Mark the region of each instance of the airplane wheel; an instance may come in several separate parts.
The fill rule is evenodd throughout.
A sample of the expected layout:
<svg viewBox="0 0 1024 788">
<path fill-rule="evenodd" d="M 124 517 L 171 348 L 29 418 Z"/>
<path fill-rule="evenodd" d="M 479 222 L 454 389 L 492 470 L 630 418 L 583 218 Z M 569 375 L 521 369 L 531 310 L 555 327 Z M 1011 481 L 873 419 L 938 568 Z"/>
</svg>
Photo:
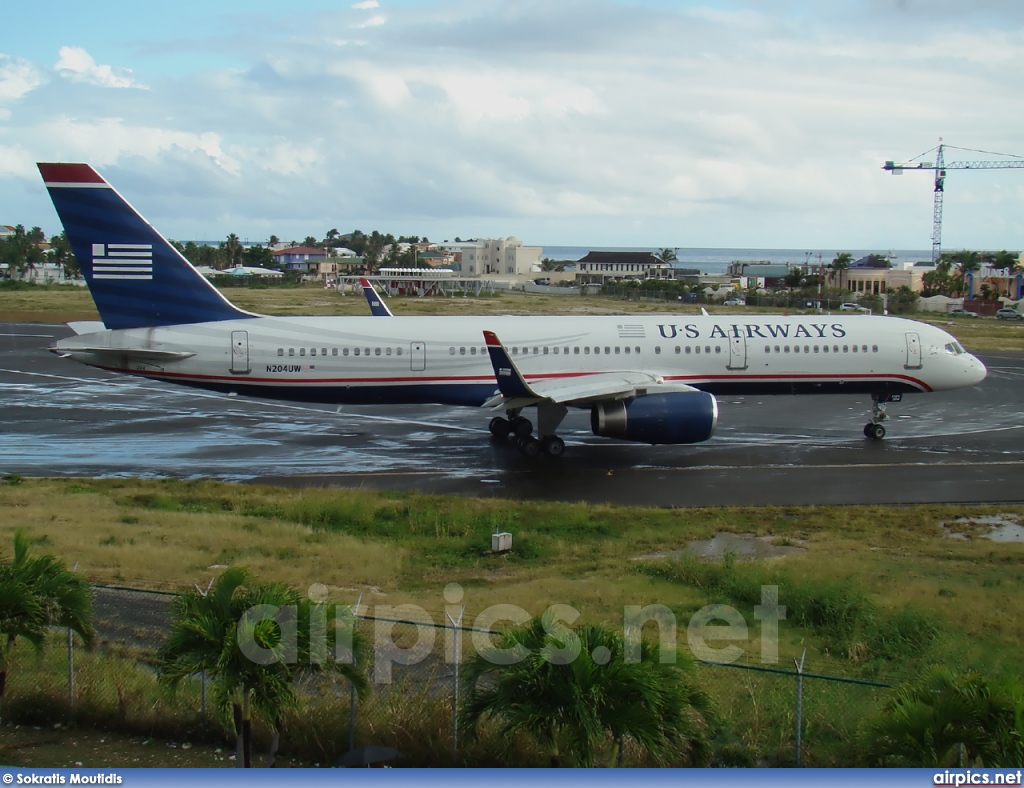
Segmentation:
<svg viewBox="0 0 1024 788">
<path fill-rule="evenodd" d="M 533 424 L 528 418 L 518 417 L 511 424 L 512 430 L 516 436 L 521 438 L 530 436 L 533 430 Z"/>
<path fill-rule="evenodd" d="M 885 437 L 886 433 L 885 427 L 881 424 L 871 424 L 867 433 L 869 438 L 876 440 L 881 440 Z"/>
<path fill-rule="evenodd" d="M 565 451 L 565 444 L 563 440 L 557 436 L 548 436 L 543 439 L 543 448 L 546 454 L 553 457 L 561 457 Z"/>
<path fill-rule="evenodd" d="M 519 450 L 525 457 L 534 458 L 540 455 L 542 451 L 542 445 L 537 439 L 529 435 L 519 438 L 518 445 Z"/>
<path fill-rule="evenodd" d="M 869 423 L 865 424 L 862 431 L 865 437 L 870 437 L 870 432 L 874 424 L 869 422 Z"/>
<path fill-rule="evenodd" d="M 493 417 L 489 424 L 489 429 L 492 436 L 500 440 L 508 437 L 512 430 L 512 424 L 506 419 L 502 417 Z"/>
</svg>

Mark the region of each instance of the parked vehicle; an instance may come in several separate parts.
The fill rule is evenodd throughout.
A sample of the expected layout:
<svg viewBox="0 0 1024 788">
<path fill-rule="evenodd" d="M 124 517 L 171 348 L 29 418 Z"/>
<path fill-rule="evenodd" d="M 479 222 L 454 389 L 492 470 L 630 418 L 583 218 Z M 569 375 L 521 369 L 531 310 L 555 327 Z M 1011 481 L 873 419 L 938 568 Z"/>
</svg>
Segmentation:
<svg viewBox="0 0 1024 788">
<path fill-rule="evenodd" d="M 978 318 L 978 313 L 961 308 L 957 308 L 953 309 L 949 312 L 949 315 L 954 317 L 971 318 Z"/>
<path fill-rule="evenodd" d="M 995 313 L 996 319 L 1024 320 L 1024 313 L 1012 308 L 1001 308 Z"/>
<path fill-rule="evenodd" d="M 854 303 L 841 303 L 839 309 L 843 311 L 868 312 L 868 309 L 858 304 Z"/>
<path fill-rule="evenodd" d="M 745 306 L 746 304 L 745 299 L 735 298 L 729 298 L 731 299 L 726 299 L 723 303 L 724 306 Z"/>
</svg>

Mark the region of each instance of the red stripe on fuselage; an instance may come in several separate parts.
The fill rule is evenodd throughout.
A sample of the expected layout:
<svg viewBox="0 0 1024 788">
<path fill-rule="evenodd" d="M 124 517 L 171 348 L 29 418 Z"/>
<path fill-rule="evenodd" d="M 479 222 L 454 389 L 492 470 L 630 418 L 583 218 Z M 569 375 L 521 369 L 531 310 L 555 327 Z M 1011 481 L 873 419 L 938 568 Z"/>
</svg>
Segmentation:
<svg viewBox="0 0 1024 788">
<path fill-rule="evenodd" d="M 311 386 L 404 384 L 409 383 L 430 384 L 495 382 L 493 376 L 467 376 L 419 377 L 411 376 L 378 378 L 264 378 L 241 375 L 222 376 L 136 370 L 108 367 L 98 367 L 108 371 L 160 379 L 221 382 L 241 382 L 257 384 L 279 384 Z M 931 392 L 932 388 L 921 380 L 910 376 L 897 374 L 834 374 L 818 375 L 807 373 L 752 375 L 663 376 L 663 380 L 696 385 L 714 382 L 752 382 L 821 381 L 825 382 L 844 381 L 904 381 L 918 387 L 925 392 Z M 599 373 L 578 372 L 564 374 L 550 373 L 525 377 L 529 380 L 577 378 Z"/>
</svg>

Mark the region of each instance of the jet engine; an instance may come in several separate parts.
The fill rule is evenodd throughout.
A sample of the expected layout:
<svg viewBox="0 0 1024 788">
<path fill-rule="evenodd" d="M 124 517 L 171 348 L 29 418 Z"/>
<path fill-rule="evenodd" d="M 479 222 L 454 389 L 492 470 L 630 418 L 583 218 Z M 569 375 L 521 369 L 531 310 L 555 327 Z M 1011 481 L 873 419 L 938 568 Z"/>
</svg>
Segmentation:
<svg viewBox="0 0 1024 788">
<path fill-rule="evenodd" d="M 640 396 L 621 400 L 595 403 L 591 411 L 591 427 L 595 435 L 651 444 L 685 444 L 705 441 L 712 436 L 717 424 L 718 409 L 715 397 L 707 392 L 690 391 Z"/>
</svg>

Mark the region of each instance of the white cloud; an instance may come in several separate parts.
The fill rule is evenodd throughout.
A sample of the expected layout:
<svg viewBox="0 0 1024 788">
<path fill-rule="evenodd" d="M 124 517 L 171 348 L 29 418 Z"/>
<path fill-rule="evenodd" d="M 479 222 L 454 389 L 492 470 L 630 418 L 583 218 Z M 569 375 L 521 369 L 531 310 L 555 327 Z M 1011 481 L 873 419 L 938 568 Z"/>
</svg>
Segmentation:
<svg viewBox="0 0 1024 788">
<path fill-rule="evenodd" d="M 367 19 L 352 25 L 353 29 L 362 29 L 378 27 L 385 25 L 388 19 L 382 14 L 375 14 Z"/>
<path fill-rule="evenodd" d="M 881 171 L 883 160 L 907 158 L 935 144 L 939 136 L 965 147 L 1021 153 L 1018 130 L 1024 122 L 1014 64 L 1024 61 L 1024 12 L 998 26 L 967 16 L 906 18 L 879 0 L 887 25 L 848 4 L 800 4 L 802 17 L 760 13 L 760 0 L 735 0 L 729 12 L 617 0 L 444 0 L 388 6 L 386 23 L 377 0 L 366 0 L 317 17 L 292 10 L 281 25 L 217 23 L 196 40 L 165 42 L 190 68 L 156 76 L 148 92 L 82 90 L 80 83 L 137 88 L 133 72 L 98 64 L 83 48 L 61 48 L 58 80 L 34 62 L 0 55 L 0 216 L 19 210 L 5 181 L 26 172 L 33 158 L 69 157 L 124 167 L 142 183 L 159 182 L 158 205 L 185 224 L 167 231 L 187 238 L 231 206 L 237 226 L 211 227 L 210 237 L 267 233 L 299 237 L 342 225 L 443 237 L 479 235 L 485 227 L 532 242 L 614 245 L 766 246 L 835 245 L 928 248 L 932 189 L 927 177 L 892 178 Z M 947 183 L 945 236 L 950 245 L 1024 247 L 1023 171 L 952 173 Z M 157 74 L 161 59 L 145 49 L 147 73 Z M 222 52 L 233 67 L 204 57 Z M 14 216 L 28 226 L 40 219 Z"/>
<path fill-rule="evenodd" d="M 119 68 L 115 70 L 112 66 L 97 64 L 84 48 L 79 47 L 65 46 L 59 49 L 59 59 L 54 68 L 60 75 L 73 81 L 113 88 L 147 88 L 134 80 L 131 69 Z"/>
<path fill-rule="evenodd" d="M 16 100 L 24 96 L 44 83 L 46 79 L 45 75 L 30 62 L 23 59 L 0 54 L 0 102 Z"/>
</svg>

